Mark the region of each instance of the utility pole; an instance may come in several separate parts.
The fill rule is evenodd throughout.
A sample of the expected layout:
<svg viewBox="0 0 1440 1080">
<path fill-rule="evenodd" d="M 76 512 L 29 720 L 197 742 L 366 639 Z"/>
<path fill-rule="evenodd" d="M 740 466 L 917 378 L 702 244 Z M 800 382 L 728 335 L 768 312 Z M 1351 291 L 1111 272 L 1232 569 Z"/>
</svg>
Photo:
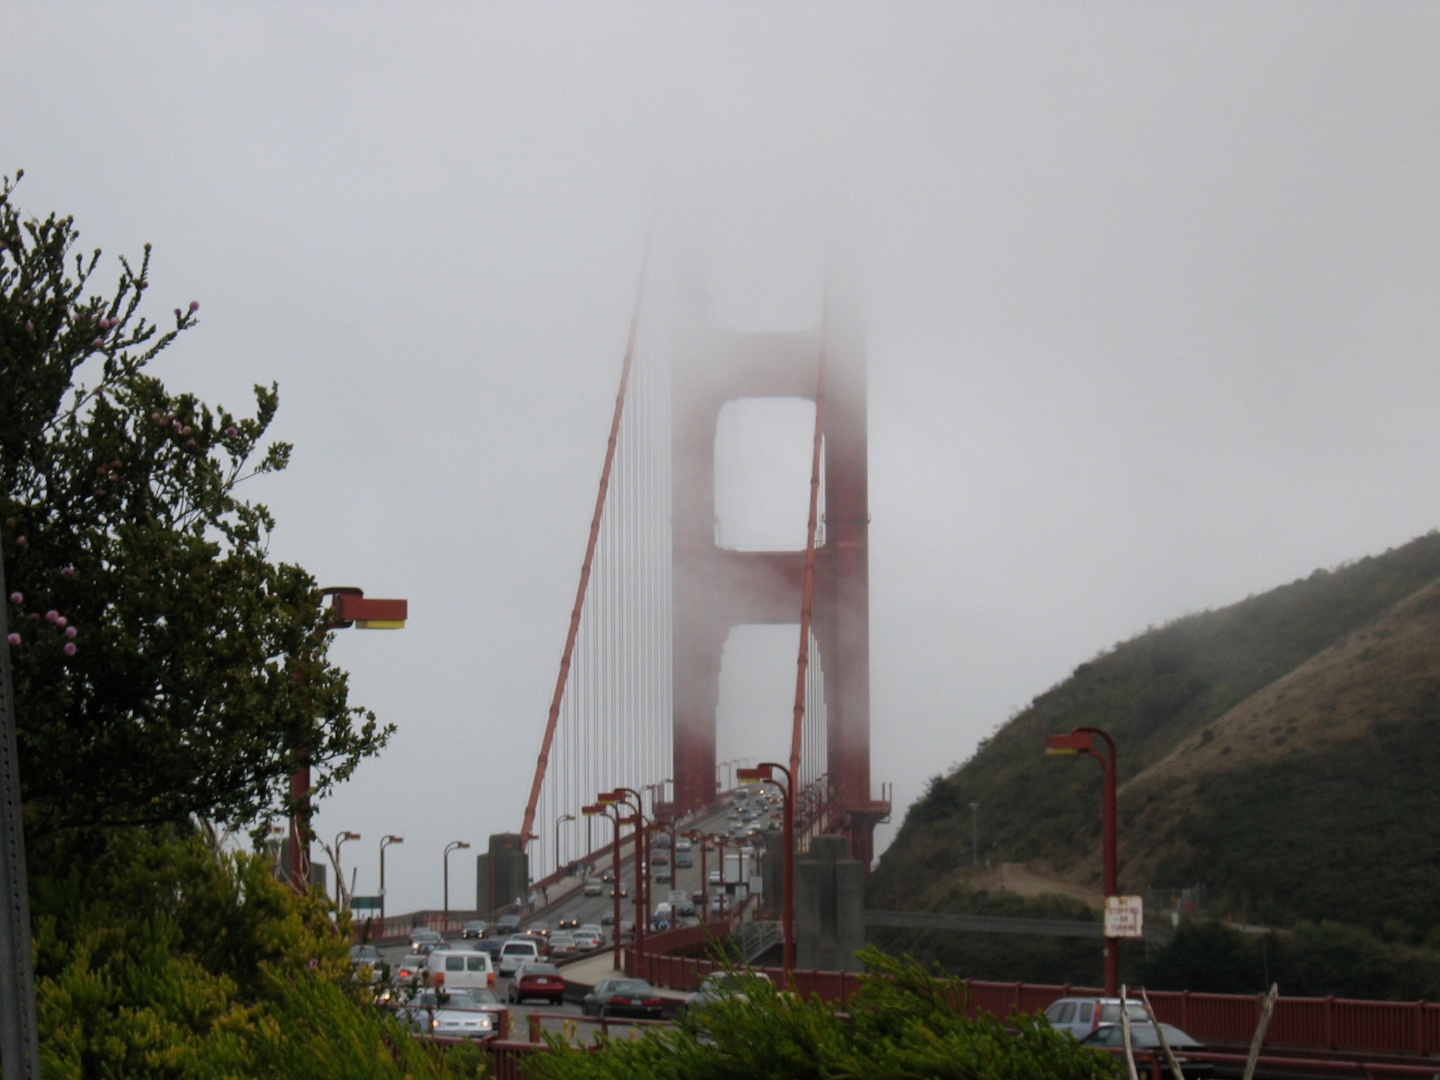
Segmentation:
<svg viewBox="0 0 1440 1080">
<path fill-rule="evenodd" d="M 0 787 L 0 914 L 0 1067 L 5 1077 L 20 1080 L 40 1080 L 40 1070 L 27 878 L 18 773 L 18 751 L 12 677 L 3 557 L 0 553 Z"/>
</svg>

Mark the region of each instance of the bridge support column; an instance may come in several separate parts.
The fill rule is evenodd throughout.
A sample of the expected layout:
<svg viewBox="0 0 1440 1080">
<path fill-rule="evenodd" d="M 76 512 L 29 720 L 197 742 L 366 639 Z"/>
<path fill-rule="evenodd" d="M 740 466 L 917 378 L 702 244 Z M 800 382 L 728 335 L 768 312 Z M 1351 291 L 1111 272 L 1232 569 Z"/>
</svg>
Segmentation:
<svg viewBox="0 0 1440 1080">
<path fill-rule="evenodd" d="M 854 956 L 864 944 L 864 868 L 859 860 L 848 857 L 849 841 L 845 836 L 825 835 L 813 838 L 808 854 L 796 858 L 795 870 L 796 968 L 837 971 L 859 971 L 861 966 Z"/>
<path fill-rule="evenodd" d="M 524 898 L 528 896 L 530 878 L 528 857 L 525 852 L 521 836 L 515 832 L 490 835 L 487 853 L 477 856 L 476 909 L 488 913 L 510 907 L 517 897 Z"/>
</svg>

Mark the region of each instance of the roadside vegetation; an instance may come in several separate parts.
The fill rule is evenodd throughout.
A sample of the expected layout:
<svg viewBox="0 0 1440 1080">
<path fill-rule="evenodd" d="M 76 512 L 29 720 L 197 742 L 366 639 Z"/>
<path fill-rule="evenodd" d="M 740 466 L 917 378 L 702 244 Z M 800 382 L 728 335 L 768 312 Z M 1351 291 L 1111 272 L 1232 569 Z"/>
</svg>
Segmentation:
<svg viewBox="0 0 1440 1080">
<path fill-rule="evenodd" d="M 702 1008 L 673 1028 L 646 1028 L 635 1038 L 607 1038 L 594 1050 L 579 1050 L 554 1037 L 550 1053 L 532 1055 L 523 1069 L 527 1080 L 749 1080 L 756 1077 L 790 1080 L 853 1078 L 871 1080 L 1007 1080 L 1018 1077 L 1044 1077 L 1048 1080 L 1107 1080 L 1120 1075 L 1114 1058 L 1085 1048 L 1036 1017 L 1017 1016 L 1004 1023 L 987 1013 L 971 1019 L 964 1015 L 964 985 L 930 973 L 916 964 L 869 950 L 861 955 L 868 968 L 858 993 L 849 999 L 843 1011 L 818 999 L 803 1000 L 757 978 L 746 987 L 745 999 L 723 999 Z"/>
<path fill-rule="evenodd" d="M 1100 878 L 1100 770 L 1092 763 L 1044 756 L 1043 735 L 1091 725 L 1108 729 L 1119 749 L 1121 891 L 1138 894 L 1195 887 L 1203 902 L 1194 916 L 1274 928 L 1281 936 L 1246 939 L 1256 963 L 1237 967 L 1224 989 L 1250 992 L 1278 979 L 1286 993 L 1314 992 L 1397 998 L 1435 996 L 1428 973 L 1440 962 L 1429 898 L 1440 892 L 1440 800 L 1433 787 L 1440 755 L 1433 733 L 1440 718 L 1440 535 L 1432 533 L 1390 551 L 1308 577 L 1223 609 L 1184 617 L 1118 645 L 1085 663 L 996 731 L 963 766 L 933 778 L 870 879 L 866 906 L 879 909 L 1001 914 L 971 871 L 972 803 L 979 803 L 979 866 L 1017 861 L 1059 880 L 1095 888 Z M 1082 981 L 1084 945 L 965 935 L 875 935 L 874 940 L 968 975 L 1054 982 Z M 1173 969 L 1160 953 L 1147 959 L 1138 947 L 1122 956 L 1131 977 Z M 1366 958 L 1347 975 L 1324 958 L 1341 942 Z M 1046 905 L 1016 898 L 1009 915 Z M 1083 980 L 1098 980 L 1098 963 Z"/>
<path fill-rule="evenodd" d="M 313 578 L 303 569 L 268 557 L 269 511 L 237 495 L 244 479 L 285 468 L 291 448 L 263 440 L 279 403 L 275 387 L 256 386 L 253 414 L 234 413 L 165 388 L 151 364 L 198 324 L 199 303 L 183 300 L 160 323 L 149 316 L 151 253 L 118 263 L 118 281 L 103 294 L 91 289 L 102 253 L 83 251 L 72 219 L 25 217 L 12 201 L 21 174 L 0 184 L 0 549 L 4 556 L 6 635 L 17 734 L 29 878 L 42 1065 L 45 1077 L 442 1077 L 478 1075 L 478 1050 L 443 1053 L 414 1040 L 363 1002 L 346 957 L 348 926 L 336 926 L 322 896 L 296 896 L 274 878 L 274 858 L 258 846 L 273 819 L 289 812 L 288 778 L 304 754 L 320 795 L 384 746 L 390 730 L 348 701 L 346 675 L 327 660 L 326 620 Z M 222 850 L 215 836 L 250 829 L 257 851 Z"/>
</svg>

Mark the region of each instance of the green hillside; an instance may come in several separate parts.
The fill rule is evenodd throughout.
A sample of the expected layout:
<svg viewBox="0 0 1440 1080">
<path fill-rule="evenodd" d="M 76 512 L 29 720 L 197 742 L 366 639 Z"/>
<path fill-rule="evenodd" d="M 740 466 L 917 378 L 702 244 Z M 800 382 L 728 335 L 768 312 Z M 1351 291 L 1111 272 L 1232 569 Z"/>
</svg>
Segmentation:
<svg viewBox="0 0 1440 1080">
<path fill-rule="evenodd" d="M 1185 617 L 1131 639 L 1079 666 L 1070 678 L 1036 698 L 954 773 L 933 779 L 871 877 L 867 904 L 883 909 L 956 910 L 972 895 L 970 802 L 980 803 L 981 864 L 1018 863 L 1076 886 L 1099 884 L 1100 768 L 1088 760 L 1043 755 L 1043 736 L 1088 724 L 1109 730 L 1119 747 L 1121 886 L 1128 893 L 1201 884 L 1211 912 L 1276 926 L 1323 918 L 1365 927 L 1393 941 L 1421 942 L 1430 931 L 1440 884 L 1440 743 L 1440 561 L 1440 537 L 1433 533 L 1384 554 L 1308 577 L 1223 609 Z"/>
</svg>

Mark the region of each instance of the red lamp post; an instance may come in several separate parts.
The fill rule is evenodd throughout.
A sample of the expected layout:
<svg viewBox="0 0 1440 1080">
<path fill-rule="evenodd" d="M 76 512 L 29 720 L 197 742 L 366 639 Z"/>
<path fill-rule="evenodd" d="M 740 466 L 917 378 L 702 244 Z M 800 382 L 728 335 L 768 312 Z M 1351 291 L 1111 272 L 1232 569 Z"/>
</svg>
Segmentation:
<svg viewBox="0 0 1440 1080">
<path fill-rule="evenodd" d="M 354 587 L 332 587 L 320 590 L 321 596 L 329 596 L 331 603 L 326 631 L 354 626 L 361 629 L 402 629 L 408 616 L 407 600 L 365 598 L 361 589 Z M 309 846 L 310 834 L 309 820 L 310 816 L 309 796 L 311 781 L 307 748 L 301 747 L 297 754 L 298 762 L 290 778 L 290 798 L 293 809 L 290 823 L 286 875 L 296 893 L 304 893 L 309 886 L 310 872 Z"/>
<path fill-rule="evenodd" d="M 1097 760 L 1102 767 L 1103 809 L 1103 889 L 1106 899 L 1118 894 L 1117 844 L 1116 750 L 1114 741 L 1105 730 L 1093 727 L 1077 727 L 1067 734 L 1045 736 L 1045 753 L 1050 754 L 1084 754 Z M 1104 958 L 1106 994 L 1115 997 L 1119 992 L 1118 939 L 1106 935 L 1104 939 Z M 1104 743 L 1103 754 L 1096 743 L 1097 739 Z"/>
<path fill-rule="evenodd" d="M 643 800 L 638 792 L 630 788 L 618 787 L 611 792 L 601 795 L 599 801 L 609 800 L 629 806 L 628 798 L 634 798 L 633 808 L 635 831 L 634 835 L 636 927 L 636 941 L 637 955 L 643 955 L 645 939 L 650 908 L 647 871 L 649 862 L 649 832 L 643 812 Z M 644 849 L 642 858 L 642 838 Z"/>
<path fill-rule="evenodd" d="M 613 803 L 602 800 L 581 808 L 582 815 L 588 818 L 603 814 L 611 819 L 613 826 L 612 849 L 612 879 L 613 920 L 612 941 L 613 964 L 616 970 L 620 970 L 620 876 L 619 872 L 620 860 L 620 817 L 617 809 L 612 815 Z"/>
<path fill-rule="evenodd" d="M 793 777 L 786 767 L 777 763 L 763 762 L 753 768 L 738 768 L 736 777 L 740 782 L 751 783 L 762 781 L 773 783 L 781 789 L 783 800 L 783 901 L 782 924 L 784 938 L 782 966 L 787 980 L 794 968 L 794 804 Z M 777 771 L 785 776 L 783 784 L 775 775 Z"/>
</svg>

